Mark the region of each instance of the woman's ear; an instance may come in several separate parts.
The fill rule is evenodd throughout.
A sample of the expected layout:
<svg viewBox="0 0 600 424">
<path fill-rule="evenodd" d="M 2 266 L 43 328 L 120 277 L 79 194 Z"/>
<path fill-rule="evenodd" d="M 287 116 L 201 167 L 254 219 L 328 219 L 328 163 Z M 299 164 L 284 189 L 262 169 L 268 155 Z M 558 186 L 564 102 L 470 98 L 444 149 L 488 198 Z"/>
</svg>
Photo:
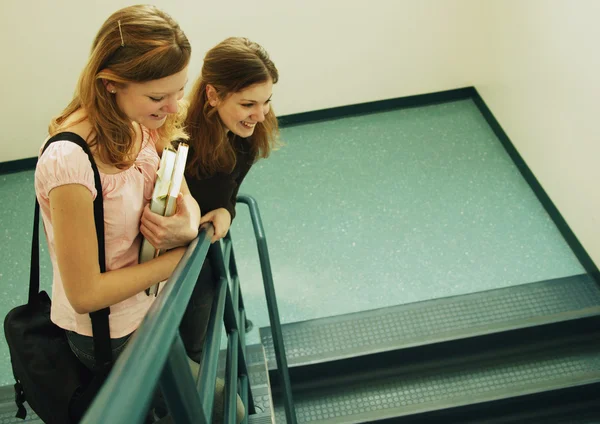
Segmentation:
<svg viewBox="0 0 600 424">
<path fill-rule="evenodd" d="M 116 92 L 116 84 L 111 81 L 106 79 L 102 79 L 102 82 L 105 87 L 110 93 L 115 94 Z"/>
<path fill-rule="evenodd" d="M 219 103 L 219 99 L 217 91 L 213 85 L 209 84 L 207 84 L 206 89 L 207 98 L 209 103 L 212 107 L 216 107 Z"/>
</svg>

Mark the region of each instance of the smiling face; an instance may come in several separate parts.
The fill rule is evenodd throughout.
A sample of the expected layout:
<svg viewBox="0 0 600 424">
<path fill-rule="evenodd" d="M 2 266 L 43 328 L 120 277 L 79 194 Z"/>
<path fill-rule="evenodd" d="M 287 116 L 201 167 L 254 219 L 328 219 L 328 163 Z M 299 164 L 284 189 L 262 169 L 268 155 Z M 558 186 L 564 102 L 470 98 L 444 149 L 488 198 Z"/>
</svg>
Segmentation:
<svg viewBox="0 0 600 424">
<path fill-rule="evenodd" d="M 227 129 L 233 133 L 243 138 L 249 137 L 253 134 L 255 126 L 265 120 L 265 116 L 269 113 L 273 86 L 273 82 L 270 78 L 267 82 L 255 84 L 243 90 L 230 94 L 223 99 L 219 99 L 214 88 L 210 84 L 207 88 L 208 96 L 211 106 L 216 107 L 221 120 Z"/>
<path fill-rule="evenodd" d="M 167 115 L 178 112 L 178 101 L 182 99 L 187 79 L 188 68 L 186 67 L 181 71 L 167 77 L 142 83 L 115 84 L 111 82 L 106 83 L 106 88 L 115 95 L 117 104 L 121 111 L 126 114 L 128 118 L 150 129 L 158 129 L 163 125 L 166 119 Z"/>
</svg>

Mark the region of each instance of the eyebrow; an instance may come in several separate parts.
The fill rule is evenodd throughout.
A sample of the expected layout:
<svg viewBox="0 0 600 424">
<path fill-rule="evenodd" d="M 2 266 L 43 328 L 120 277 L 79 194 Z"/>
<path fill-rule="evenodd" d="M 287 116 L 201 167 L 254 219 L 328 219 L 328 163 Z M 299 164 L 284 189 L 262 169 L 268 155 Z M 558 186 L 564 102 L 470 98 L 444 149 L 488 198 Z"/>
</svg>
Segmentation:
<svg viewBox="0 0 600 424">
<path fill-rule="evenodd" d="M 248 99 L 242 99 L 239 101 L 244 102 L 248 102 L 257 103 L 257 101 L 256 100 Z M 267 101 L 271 100 L 272 96 L 272 93 L 269 98 L 268 97 Z"/>
<path fill-rule="evenodd" d="M 165 95 L 170 93 L 151 92 L 149 93 L 149 95 Z M 189 80 L 186 80 L 183 87 L 176 91 L 180 91 L 184 89 L 187 84 Z"/>
</svg>

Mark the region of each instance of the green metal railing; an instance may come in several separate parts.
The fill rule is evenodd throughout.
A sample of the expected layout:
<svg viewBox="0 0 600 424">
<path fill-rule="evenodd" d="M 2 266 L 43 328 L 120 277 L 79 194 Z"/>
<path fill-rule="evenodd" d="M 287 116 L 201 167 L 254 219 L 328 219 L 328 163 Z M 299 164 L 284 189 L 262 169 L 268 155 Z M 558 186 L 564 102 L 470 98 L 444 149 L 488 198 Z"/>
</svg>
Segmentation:
<svg viewBox="0 0 600 424">
<path fill-rule="evenodd" d="M 283 393 L 287 424 L 296 424 L 297 420 L 292 395 L 291 383 L 289 375 L 282 332 L 272 274 L 267 244 L 259 209 L 256 200 L 252 197 L 248 195 L 239 195 L 236 202 L 246 204 L 249 209 L 258 249 L 265 293 L 268 309 L 276 361 L 278 368 L 278 374 Z"/>
<path fill-rule="evenodd" d="M 110 374 L 96 398 L 81 422 L 87 424 L 105 423 L 124 424 L 140 423 L 144 421 L 156 388 L 159 383 L 169 410 L 177 423 L 196 423 L 207 424 L 211 422 L 200 399 L 178 328 L 210 245 L 210 240 L 214 232 L 211 225 L 202 229 L 197 239 L 192 242 L 176 269 L 141 324 L 116 362 Z"/>
<path fill-rule="evenodd" d="M 235 423 L 238 391 L 246 408 L 245 424 L 249 415 L 255 412 L 246 363 L 245 327 L 246 319 L 230 234 L 222 240 L 211 245 L 210 241 L 214 232 L 211 224 L 203 226 L 197 239 L 192 242 L 166 285 L 116 362 L 112 371 L 95 400 L 82 420 L 82 424 L 108 423 L 121 424 L 140 423 L 144 421 L 157 387 L 160 387 L 174 423 L 211 423 L 212 419 L 220 343 L 223 327 L 228 336 L 225 382 L 224 423 Z M 194 379 L 178 328 L 207 254 L 215 273 L 219 278 L 210 316 L 198 379 Z M 275 347 L 276 358 L 284 394 L 287 422 L 292 424 L 296 421 L 286 360 L 266 241 L 256 201 L 250 196 L 239 196 L 238 201 L 248 205 L 257 241 Z"/>
</svg>

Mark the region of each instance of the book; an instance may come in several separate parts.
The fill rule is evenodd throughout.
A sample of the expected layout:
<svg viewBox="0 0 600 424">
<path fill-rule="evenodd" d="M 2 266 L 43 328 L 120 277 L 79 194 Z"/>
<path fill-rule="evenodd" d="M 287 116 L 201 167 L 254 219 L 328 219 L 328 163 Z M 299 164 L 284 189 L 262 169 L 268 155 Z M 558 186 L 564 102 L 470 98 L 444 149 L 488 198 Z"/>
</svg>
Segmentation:
<svg viewBox="0 0 600 424">
<path fill-rule="evenodd" d="M 168 146 L 163 150 L 150 205 L 150 211 L 166 217 L 174 215 L 176 211 L 177 198 L 180 192 L 183 181 L 189 146 L 184 143 L 179 143 L 177 152 Z M 155 249 L 149 241 L 143 238 L 139 258 L 139 263 L 143 263 L 159 256 L 161 252 L 159 249 Z M 157 295 L 159 290 L 160 282 L 146 290 L 147 295 Z"/>
</svg>

